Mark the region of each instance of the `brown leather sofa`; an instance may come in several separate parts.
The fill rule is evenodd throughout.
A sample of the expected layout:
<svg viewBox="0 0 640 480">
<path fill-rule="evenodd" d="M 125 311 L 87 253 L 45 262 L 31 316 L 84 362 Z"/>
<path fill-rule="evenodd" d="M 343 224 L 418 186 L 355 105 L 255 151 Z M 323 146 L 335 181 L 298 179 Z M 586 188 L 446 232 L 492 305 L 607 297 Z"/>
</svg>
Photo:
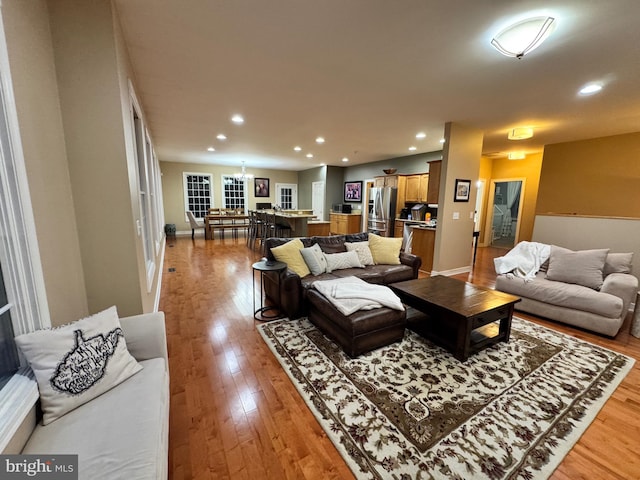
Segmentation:
<svg viewBox="0 0 640 480">
<path fill-rule="evenodd" d="M 397 265 L 370 265 L 363 268 L 351 268 L 325 273 L 315 276 L 310 274 L 302 278 L 294 272 L 288 269 L 280 275 L 279 283 L 276 274 L 265 274 L 264 283 L 265 293 L 268 298 L 275 303 L 288 318 L 293 319 L 306 315 L 308 311 L 307 291 L 315 280 L 326 280 L 349 276 L 355 276 L 370 283 L 387 285 L 393 283 L 417 278 L 422 259 L 418 256 L 401 252 L 399 258 L 401 263 Z M 362 232 L 356 234 L 306 237 L 300 238 L 304 246 L 308 247 L 317 243 L 325 253 L 337 253 L 346 251 L 345 242 L 358 242 L 368 240 L 368 232 Z M 265 255 L 268 260 L 275 260 L 271 252 L 271 248 L 279 246 L 291 240 L 290 238 L 268 238 L 265 242 Z"/>
</svg>

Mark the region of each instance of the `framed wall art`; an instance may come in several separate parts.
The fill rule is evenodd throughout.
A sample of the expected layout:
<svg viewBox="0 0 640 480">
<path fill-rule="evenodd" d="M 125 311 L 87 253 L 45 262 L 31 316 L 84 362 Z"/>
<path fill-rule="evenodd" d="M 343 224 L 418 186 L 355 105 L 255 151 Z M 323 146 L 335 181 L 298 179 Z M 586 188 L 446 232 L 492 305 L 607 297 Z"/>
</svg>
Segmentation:
<svg viewBox="0 0 640 480">
<path fill-rule="evenodd" d="M 362 202 L 362 193 L 363 181 L 354 181 L 352 182 L 344 182 L 344 202 Z"/>
<path fill-rule="evenodd" d="M 270 197 L 269 186 L 269 178 L 255 178 L 255 197 Z"/>
<path fill-rule="evenodd" d="M 470 197 L 471 180 L 455 179 L 455 191 L 454 202 L 468 202 Z"/>
</svg>

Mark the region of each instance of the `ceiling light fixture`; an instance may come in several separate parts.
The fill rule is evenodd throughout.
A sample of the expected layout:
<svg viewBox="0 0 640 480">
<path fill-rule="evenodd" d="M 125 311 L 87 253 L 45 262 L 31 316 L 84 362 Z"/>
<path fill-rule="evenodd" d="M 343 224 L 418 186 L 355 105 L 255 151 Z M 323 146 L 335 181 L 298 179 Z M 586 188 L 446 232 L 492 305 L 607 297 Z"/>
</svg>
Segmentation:
<svg viewBox="0 0 640 480">
<path fill-rule="evenodd" d="M 299 152 L 303 149 L 299 146 L 295 146 L 293 149 L 295 150 L 293 151 Z"/>
<path fill-rule="evenodd" d="M 308 158 L 313 158 L 313 154 L 311 153 L 307 153 L 306 156 Z"/>
<path fill-rule="evenodd" d="M 244 117 L 243 119 L 242 115 L 236 114 L 232 116 L 231 120 L 234 124 L 238 124 L 239 125 L 244 123 Z"/>
<path fill-rule="evenodd" d="M 217 139 L 223 141 L 227 139 L 226 135 L 225 135 L 221 133 L 216 136 Z"/>
<path fill-rule="evenodd" d="M 413 146 L 411 146 L 407 149 L 410 151 L 414 151 L 417 150 L 417 147 Z"/>
<path fill-rule="evenodd" d="M 526 19 L 511 25 L 499 32 L 491 41 L 491 45 L 503 55 L 520 59 L 526 54 L 532 51 L 536 48 L 552 33 L 555 19 L 551 17 L 540 16 Z"/>
<path fill-rule="evenodd" d="M 347 157 L 343 157 L 342 160 L 342 162 L 348 162 L 349 160 Z"/>
<path fill-rule="evenodd" d="M 439 141 L 439 143 L 444 144 L 446 140 L 444 139 L 446 138 L 441 138 Z"/>
<path fill-rule="evenodd" d="M 420 132 L 415 135 L 416 140 L 417 139 L 424 139 L 426 137 L 426 133 L 422 132 Z"/>
<path fill-rule="evenodd" d="M 524 152 L 509 152 L 508 155 L 508 159 L 511 160 L 521 160 L 525 158 L 526 156 Z"/>
<path fill-rule="evenodd" d="M 216 151 L 215 150 L 215 148 L 211 146 L 207 148 L 207 151 L 212 152 Z"/>
<path fill-rule="evenodd" d="M 529 127 L 517 127 L 510 130 L 508 134 L 508 140 L 522 140 L 527 139 L 533 137 L 533 128 Z"/>
<path fill-rule="evenodd" d="M 322 137 L 317 137 L 315 141 L 319 144 L 323 144 L 325 141 L 326 140 Z"/>
<path fill-rule="evenodd" d="M 587 96 L 592 95 L 601 91 L 603 87 L 602 86 L 601 84 L 595 83 L 591 83 L 586 85 L 579 90 L 579 94 L 582 96 Z"/>
<path fill-rule="evenodd" d="M 243 161 L 242 163 L 241 172 L 237 173 L 234 174 L 234 177 L 239 180 L 245 180 L 249 179 L 249 180 L 254 178 L 254 175 L 246 172 L 245 162 Z"/>
</svg>

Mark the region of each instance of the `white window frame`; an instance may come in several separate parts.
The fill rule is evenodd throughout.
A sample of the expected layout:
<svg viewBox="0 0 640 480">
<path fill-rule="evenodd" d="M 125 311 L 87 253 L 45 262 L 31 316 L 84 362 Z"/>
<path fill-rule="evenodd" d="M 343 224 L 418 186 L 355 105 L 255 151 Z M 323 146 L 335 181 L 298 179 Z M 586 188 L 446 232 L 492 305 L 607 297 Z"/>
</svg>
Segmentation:
<svg viewBox="0 0 640 480">
<path fill-rule="evenodd" d="M 222 176 L 221 174 L 222 204 L 223 208 L 236 208 L 228 206 L 226 193 L 227 193 L 225 186 L 227 180 L 238 180 L 234 175 L 229 175 L 223 174 Z M 246 177 L 240 182 L 243 186 L 243 191 L 244 211 L 246 214 L 248 206 L 248 183 Z"/>
<path fill-rule="evenodd" d="M 189 204 L 188 186 L 188 182 L 187 178 L 190 176 L 199 176 L 208 177 L 210 186 L 209 191 L 209 197 L 210 201 L 209 204 L 209 208 L 214 207 L 214 200 L 213 176 L 211 173 L 193 172 L 183 172 L 183 188 L 184 200 L 185 222 L 189 222 L 186 212 L 190 209 Z M 204 217 L 199 217 L 195 217 L 204 219 Z"/>
<path fill-rule="evenodd" d="M 49 313 L 31 202 L 12 85 L 1 9 L 0 12 L 0 228 L 3 234 L 0 244 L 2 272 L 9 301 L 14 334 L 18 335 L 50 326 Z M 38 389 L 31 370 L 21 355 L 21 368 L 0 391 L 0 451 L 3 451 L 38 399 Z"/>
<path fill-rule="evenodd" d="M 298 207 L 298 184 L 276 183 L 275 185 L 276 191 L 275 204 L 282 206 L 282 190 L 289 188 L 293 190 L 292 199 L 292 203 L 291 210 L 296 210 Z"/>
</svg>

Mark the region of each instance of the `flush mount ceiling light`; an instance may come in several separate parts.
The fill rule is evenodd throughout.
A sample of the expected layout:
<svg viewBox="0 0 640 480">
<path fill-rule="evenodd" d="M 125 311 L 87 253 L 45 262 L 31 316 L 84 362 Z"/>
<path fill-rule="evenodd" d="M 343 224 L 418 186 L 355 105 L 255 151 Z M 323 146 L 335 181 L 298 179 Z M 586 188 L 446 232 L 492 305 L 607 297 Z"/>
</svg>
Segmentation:
<svg viewBox="0 0 640 480">
<path fill-rule="evenodd" d="M 533 128 L 529 127 L 517 127 L 510 130 L 508 134 L 508 140 L 522 140 L 530 138 L 533 136 Z"/>
<path fill-rule="evenodd" d="M 319 144 L 323 144 L 325 141 L 326 140 L 322 137 L 317 137 L 315 141 Z"/>
<path fill-rule="evenodd" d="M 416 140 L 417 139 L 424 139 L 426 137 L 426 133 L 422 132 L 420 132 L 415 135 Z"/>
<path fill-rule="evenodd" d="M 603 87 L 602 86 L 601 84 L 595 83 L 591 83 L 586 85 L 579 90 L 579 95 L 583 96 L 587 96 L 592 95 L 601 91 Z"/>
<path fill-rule="evenodd" d="M 215 148 L 211 146 L 207 148 L 207 151 L 212 152 L 216 151 L 215 150 Z"/>
<path fill-rule="evenodd" d="M 347 157 L 343 157 L 342 160 L 342 162 L 348 162 L 349 160 Z"/>
<path fill-rule="evenodd" d="M 303 149 L 299 146 L 296 146 L 292 149 L 294 149 L 294 151 L 298 152 L 302 150 Z"/>
<path fill-rule="evenodd" d="M 254 175 L 246 172 L 245 164 L 244 160 L 242 163 L 241 172 L 233 174 L 235 178 L 241 180 L 253 179 Z"/>
<path fill-rule="evenodd" d="M 313 154 L 311 153 L 307 153 L 306 156 L 308 158 L 313 158 Z"/>
<path fill-rule="evenodd" d="M 511 160 L 520 160 L 525 158 L 526 156 L 524 152 L 512 152 L 508 153 L 508 159 Z"/>
<path fill-rule="evenodd" d="M 221 133 L 216 136 L 217 139 L 223 141 L 227 139 L 226 135 L 225 135 Z"/>
<path fill-rule="evenodd" d="M 238 124 L 239 125 L 244 123 L 244 117 L 243 119 L 242 115 L 236 114 L 232 116 L 231 120 L 234 124 Z"/>
<path fill-rule="evenodd" d="M 414 151 L 417 150 L 417 147 L 413 146 L 411 146 L 407 149 L 410 151 Z"/>
<path fill-rule="evenodd" d="M 497 50 L 505 56 L 514 57 L 519 59 L 536 48 L 552 33 L 555 19 L 551 17 L 540 16 L 526 19 L 509 26 L 501 31 L 492 39 L 491 44 Z"/>
</svg>

